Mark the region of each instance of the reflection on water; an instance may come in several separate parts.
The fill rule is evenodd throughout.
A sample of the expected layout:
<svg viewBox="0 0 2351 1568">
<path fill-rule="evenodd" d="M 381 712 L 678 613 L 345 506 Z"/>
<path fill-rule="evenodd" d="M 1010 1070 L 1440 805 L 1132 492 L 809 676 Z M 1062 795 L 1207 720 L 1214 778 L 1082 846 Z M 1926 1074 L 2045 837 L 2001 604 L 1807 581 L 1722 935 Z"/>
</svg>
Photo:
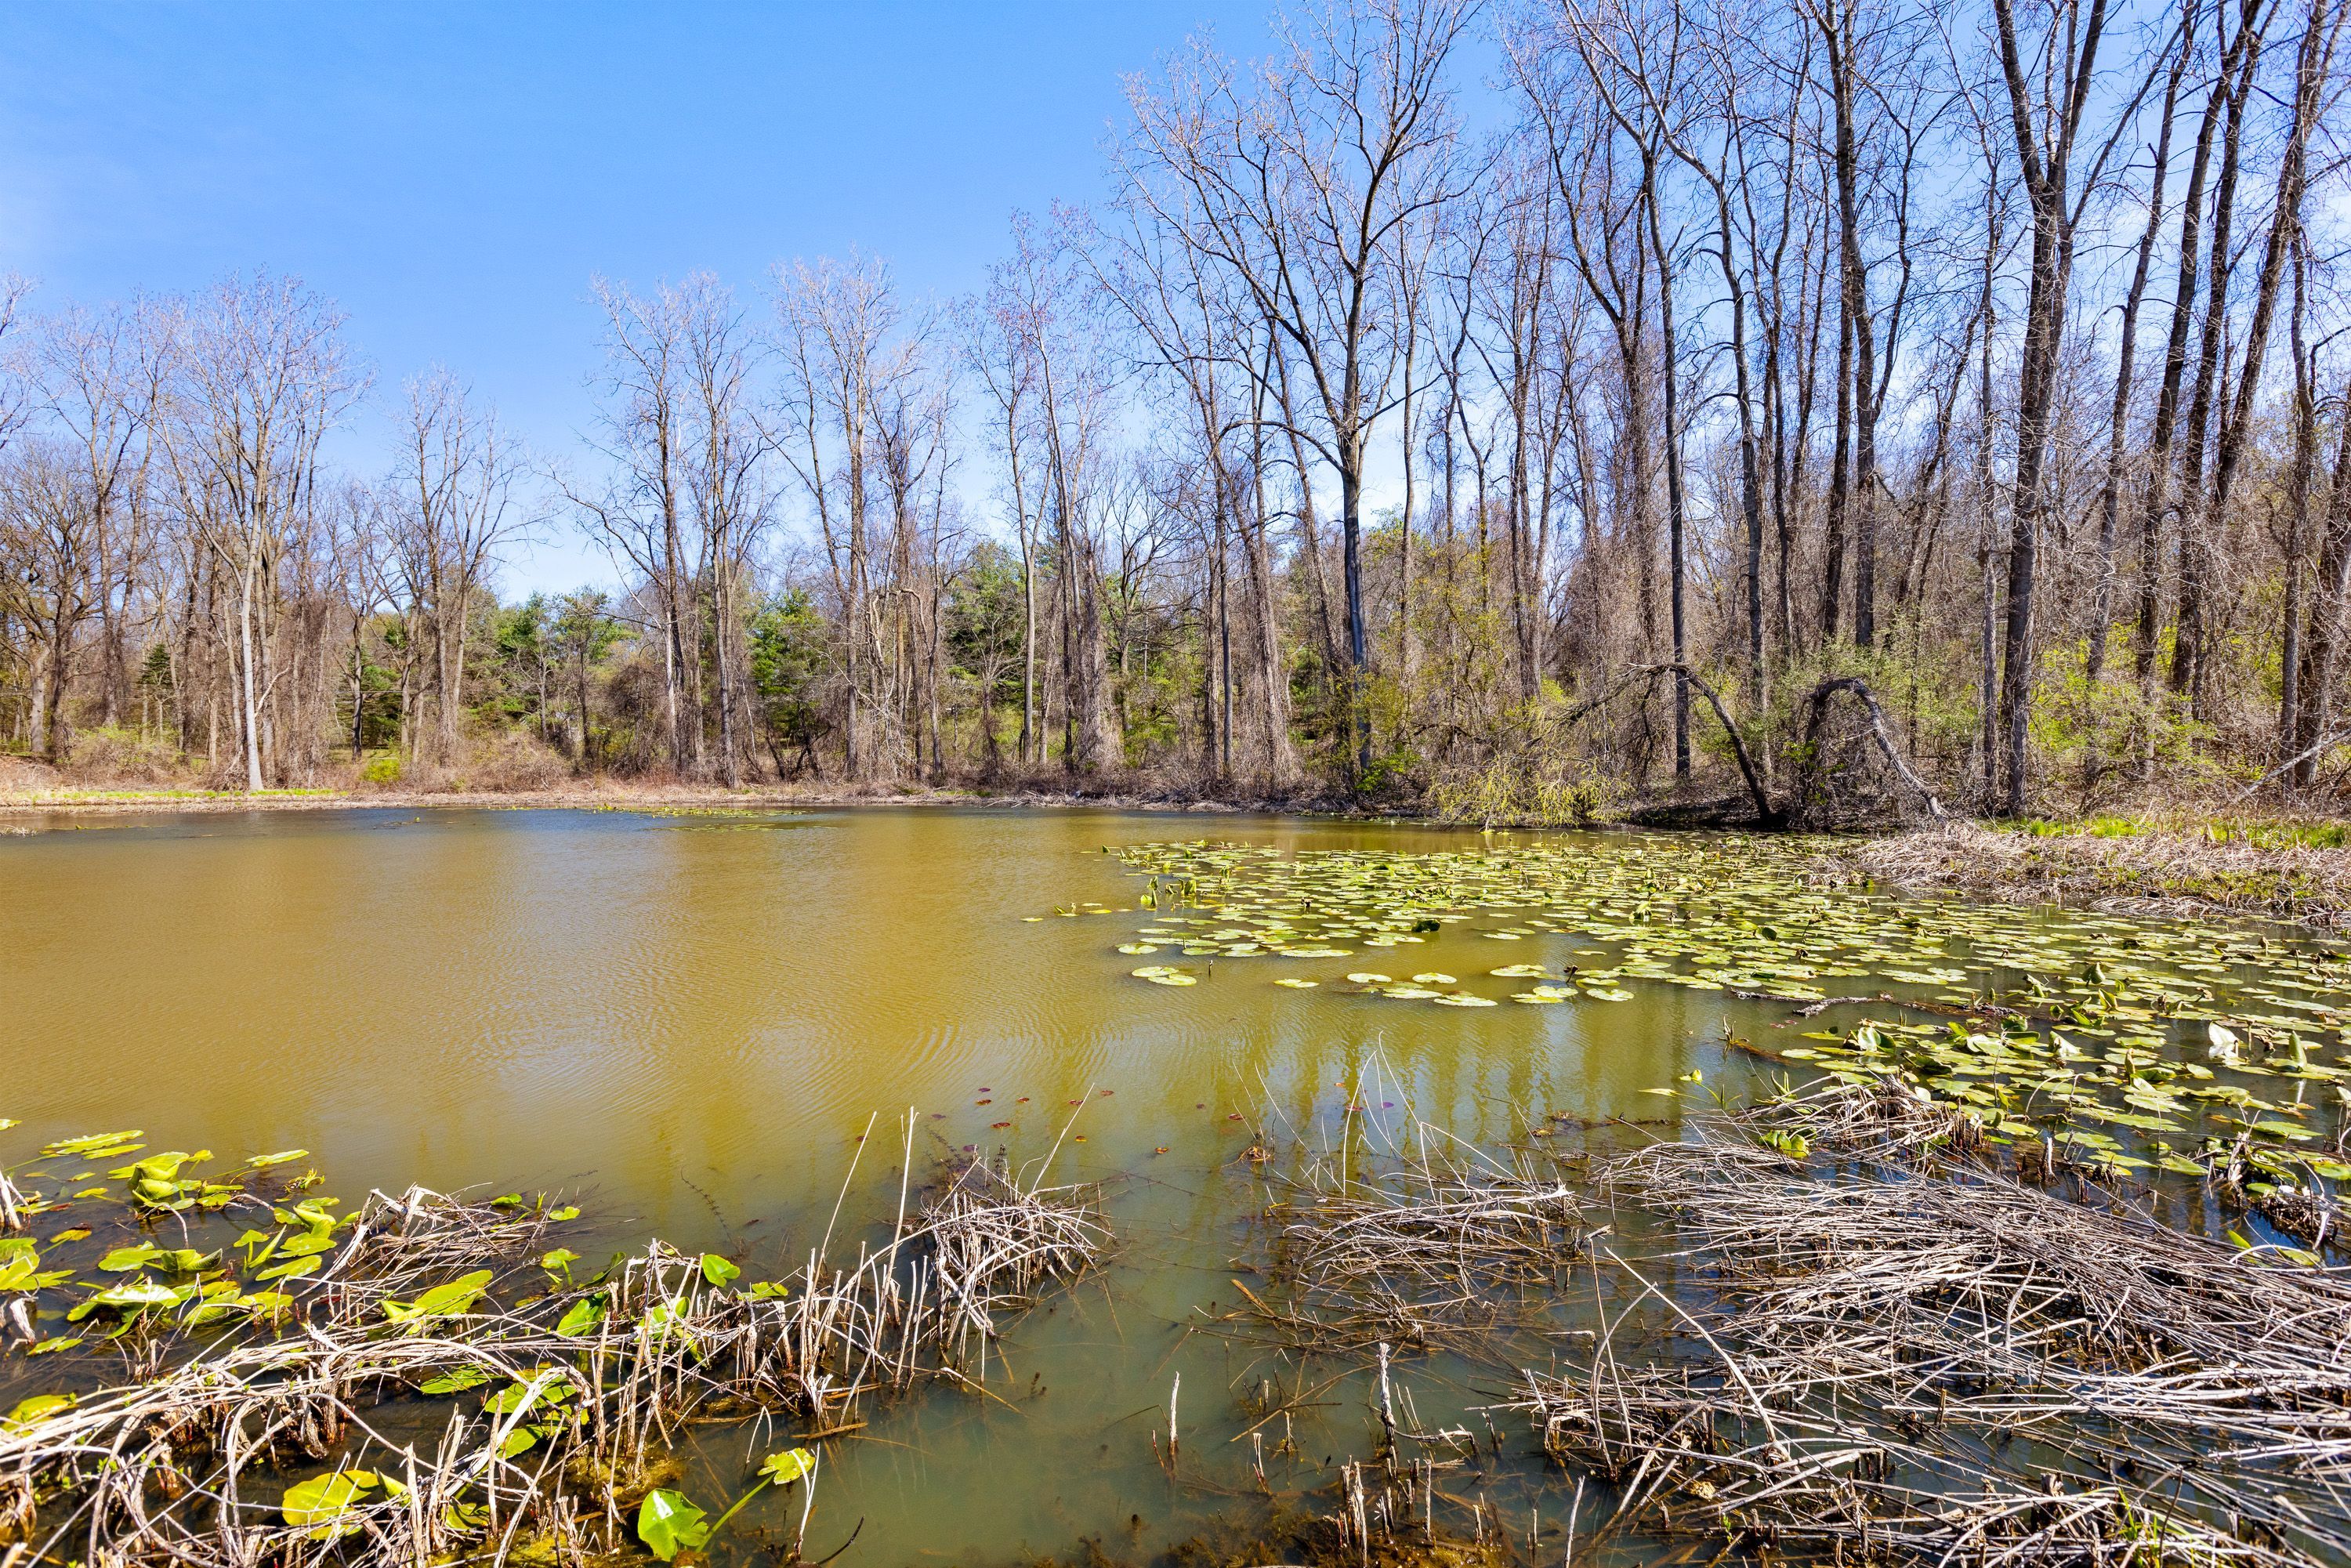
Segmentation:
<svg viewBox="0 0 2351 1568">
<path fill-rule="evenodd" d="M 356 1199 L 370 1185 L 581 1188 L 619 1245 L 651 1235 L 741 1252 L 755 1271 L 805 1250 L 870 1128 L 856 1188 L 894 1192 L 902 1117 L 914 1114 L 918 1167 L 967 1145 L 1035 1163 L 1066 1129 L 1053 1176 L 1108 1180 L 1120 1257 L 1108 1274 L 1012 1331 L 1001 1400 L 937 1394 L 836 1448 L 811 1544 L 821 1552 L 865 1518 L 853 1561 L 884 1563 L 1060 1552 L 1097 1531 L 1113 1555 L 1138 1555 L 1191 1529 L 1217 1499 L 1169 1482 L 1154 1459 L 1173 1376 L 1183 1374 L 1186 1468 L 1234 1481 L 1232 1436 L 1261 1369 L 1185 1325 L 1225 1299 L 1252 1192 L 1239 1156 L 1266 1118 L 1312 1136 L 1360 1093 L 1371 1112 L 1416 1113 L 1469 1140 L 1510 1137 L 1531 1113 L 1670 1119 L 1672 1103 L 1642 1092 L 1696 1069 L 1736 1092 L 1744 1068 L 1719 1042 L 1765 1021 L 1736 1000 L 1656 987 L 1628 1003 L 1459 1010 L 1271 986 L 1271 972 L 1238 961 L 1180 990 L 1132 980 L 1132 914 L 1023 920 L 1083 900 L 1131 911 L 1135 885 L 1103 847 L 1192 835 L 1291 847 L 1460 848 L 1464 834 L 1269 819 L 918 809 L 797 813 L 789 832 L 622 811 L 374 811 L 165 818 L 0 841 L 0 1113 L 23 1119 L 10 1147 L 116 1126 L 144 1128 L 157 1147 L 315 1150 L 332 1188 Z M 1309 1460 L 1364 1448 L 1363 1403 L 1352 1396 L 1294 1422 Z M 1494 960 L 1472 933 L 1446 931 L 1414 951 L 1414 966 L 1476 975 Z M 1479 1396 L 1429 1386 L 1418 1395 L 1426 1419 Z M 1520 943 L 1509 957 L 1560 962 L 1550 937 Z"/>
</svg>

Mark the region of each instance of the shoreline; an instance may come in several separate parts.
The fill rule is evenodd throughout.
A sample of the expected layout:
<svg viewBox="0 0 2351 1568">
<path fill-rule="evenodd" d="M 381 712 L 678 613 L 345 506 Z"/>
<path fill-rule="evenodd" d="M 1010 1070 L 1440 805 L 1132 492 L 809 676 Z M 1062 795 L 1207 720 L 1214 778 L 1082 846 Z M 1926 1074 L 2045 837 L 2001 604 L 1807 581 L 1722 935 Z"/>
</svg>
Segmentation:
<svg viewBox="0 0 2351 1568">
<path fill-rule="evenodd" d="M 2310 934 L 2335 936 L 2351 928 L 2351 849 L 2216 841 L 2184 823 L 2153 827 L 2126 837 L 2103 837 L 2085 831 L 2045 836 L 1957 821 L 1894 834 L 1832 841 L 1818 852 L 1821 863 L 1907 892 L 2020 904 L 2043 904 L 2144 918 L 2262 920 L 2298 926 Z"/>
<path fill-rule="evenodd" d="M 1912 893 L 2011 903 L 2063 905 L 2144 917 L 2266 919 L 2331 936 L 2351 928 L 2351 849 L 2217 841 L 2185 820 L 2148 825 L 2128 837 L 2104 837 L 2082 831 L 2043 836 L 1966 821 L 1865 834 L 1798 835 L 1820 870 L 1840 877 L 1865 877 Z M 1113 811 L 1185 817 L 1273 816 L 1479 832 L 1479 823 L 1444 821 L 1399 810 L 1372 811 L 1324 799 L 1222 799 L 1134 789 L 1092 791 L 962 787 L 748 788 L 635 784 L 529 790 L 329 789 L 260 793 L 152 789 L 0 790 L 0 837 L 23 837 L 43 830 L 28 819 L 359 810 L 588 810 L 695 811 L 889 809 Z M 1602 832 L 1711 831 L 1614 821 L 1580 828 L 1497 822 L 1495 831 Z"/>
<path fill-rule="evenodd" d="M 144 815 L 371 810 L 770 810 L 888 807 L 1092 810 L 1237 816 L 1257 814 L 1310 817 L 1337 821 L 1413 820 L 1339 809 L 1326 801 L 1209 799 L 1128 790 L 1093 792 L 956 788 L 782 789 L 772 786 L 737 789 L 696 786 L 634 786 L 527 790 L 454 790 L 348 789 L 228 791 L 125 789 L 0 792 L 0 820 L 32 814 Z"/>
</svg>

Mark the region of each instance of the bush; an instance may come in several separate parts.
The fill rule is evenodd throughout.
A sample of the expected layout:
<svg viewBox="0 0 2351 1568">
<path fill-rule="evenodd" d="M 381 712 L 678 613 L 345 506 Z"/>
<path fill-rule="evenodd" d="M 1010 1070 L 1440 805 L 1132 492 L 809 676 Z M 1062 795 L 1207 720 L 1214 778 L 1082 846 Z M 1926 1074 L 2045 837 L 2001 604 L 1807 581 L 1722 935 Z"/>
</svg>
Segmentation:
<svg viewBox="0 0 2351 1568">
<path fill-rule="evenodd" d="M 371 756 L 359 773 L 359 780 L 365 785 L 388 786 L 398 782 L 402 775 L 402 760 L 395 750 L 385 750 Z"/>
<path fill-rule="evenodd" d="M 68 750 L 67 770 L 77 779 L 110 782 L 165 783 L 180 779 L 183 768 L 177 748 L 162 737 L 119 727 L 103 727 L 75 733 Z"/>
<path fill-rule="evenodd" d="M 463 777 L 452 781 L 451 788 L 501 792 L 542 790 L 557 788 L 568 781 L 571 771 L 566 759 L 527 729 L 499 731 L 477 740 L 472 759 Z"/>
</svg>

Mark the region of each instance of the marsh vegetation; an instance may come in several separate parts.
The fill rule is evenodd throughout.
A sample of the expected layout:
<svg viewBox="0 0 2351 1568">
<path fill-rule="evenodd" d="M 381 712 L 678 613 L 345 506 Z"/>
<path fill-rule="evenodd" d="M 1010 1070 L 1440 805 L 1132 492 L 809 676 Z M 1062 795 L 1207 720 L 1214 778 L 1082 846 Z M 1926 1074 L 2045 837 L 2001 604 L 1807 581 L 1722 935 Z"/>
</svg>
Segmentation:
<svg viewBox="0 0 2351 1568">
<path fill-rule="evenodd" d="M 1028 861 L 1035 819 L 583 816 L 538 865 L 515 858 L 524 820 L 422 819 L 369 846 L 457 844 L 538 882 L 652 855 L 716 889 L 737 869 L 852 864 L 913 833 L 905 907 L 978 963 L 938 979 L 967 1001 L 1003 985 L 1002 1030 L 1051 988 L 1101 998 L 1102 1036 L 1144 1045 L 1069 1068 L 1065 1033 L 1034 1059 L 957 1048 L 950 1101 L 896 1030 L 904 933 L 853 962 L 799 937 L 798 1009 L 847 989 L 879 1026 L 875 1055 L 840 1087 L 804 1054 L 728 1164 L 806 1149 L 772 1185 L 624 1155 L 643 1126 L 721 1114 L 653 1091 L 632 1123 L 598 1125 L 612 1171 L 559 1191 L 387 1185 L 344 1203 L 301 1148 L 226 1155 L 58 1124 L 76 1082 L 47 1075 L 26 1090 L 39 1121 L 8 1132 L 0 1264 L 0 1495 L 18 1563 L 336 1564 L 923 1560 L 1477 1564 L 1680 1561 L 2330 1566 L 2347 1560 L 2345 1217 L 2346 956 L 2322 937 L 2256 927 L 1916 898 L 1837 876 L 1782 837 L 1442 835 L 1315 827 L 1212 841 L 1170 841 L 1150 819 L 1071 820 Z M 286 854 L 293 827 L 256 822 L 221 841 L 132 828 L 147 855 Z M 108 833 L 28 839 L 11 854 L 73 852 L 103 884 Z M 544 1082 L 534 1092 L 555 1146 L 576 1145 L 578 1114 Z M 369 1109 L 426 1131 L 440 1113 L 393 1097 Z M 835 922 L 873 895 L 850 883 L 810 917 Z M 529 1117 L 496 1157 L 536 1166 Z"/>
</svg>

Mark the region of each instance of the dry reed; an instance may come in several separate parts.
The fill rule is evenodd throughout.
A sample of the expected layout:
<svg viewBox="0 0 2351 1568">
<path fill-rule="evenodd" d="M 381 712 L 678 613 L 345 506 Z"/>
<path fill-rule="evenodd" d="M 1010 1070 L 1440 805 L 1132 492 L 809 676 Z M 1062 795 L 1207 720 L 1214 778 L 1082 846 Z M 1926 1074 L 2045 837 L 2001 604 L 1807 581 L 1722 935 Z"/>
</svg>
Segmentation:
<svg viewBox="0 0 2351 1568">
<path fill-rule="evenodd" d="M 953 1171 L 937 1196 L 843 1267 L 816 1249 L 789 1278 L 753 1292 L 712 1286 L 701 1259 L 655 1242 L 590 1284 L 499 1304 L 548 1281 L 527 1262 L 547 1239 L 548 1217 L 423 1191 L 371 1196 L 327 1263 L 298 1284 L 279 1320 L 246 1319 L 226 1331 L 132 1323 L 121 1343 L 136 1376 L 0 1428 L 0 1540 L 19 1537 L 5 1561 L 101 1563 L 121 1568 L 298 1568 L 330 1552 L 348 1568 L 411 1568 L 517 1553 L 560 1567 L 610 1552 L 626 1538 L 622 1506 L 657 1470 L 685 1422 L 768 1414 L 798 1419 L 816 1437 L 852 1427 L 859 1398 L 936 1375 L 968 1380 L 961 1364 L 1043 1284 L 1092 1268 L 1110 1239 L 1088 1189 L 1022 1187 L 987 1166 Z M 288 1479 L 320 1467 L 368 1476 L 326 1522 L 287 1521 L 282 1503 Z M 386 1306 L 478 1269 L 497 1275 L 486 1295 L 446 1314 L 393 1320 Z M 425 1387 L 495 1392 L 452 1405 L 429 1438 L 413 1429 L 429 1406 L 394 1405 Z"/>
<path fill-rule="evenodd" d="M 1618 1525 L 1722 1531 L 1775 1549 L 1941 1563 L 2099 1564 L 2155 1560 L 2276 1564 L 2351 1561 L 2351 1279 L 2321 1270 L 2279 1267 L 2233 1247 L 2167 1228 L 2117 1203 L 2107 1208 L 2051 1197 L 1997 1170 L 1964 1114 L 1886 1087 L 1840 1088 L 1698 1122 L 1694 1141 L 1655 1145 L 1602 1170 L 1603 1192 L 1671 1218 L 1682 1248 L 1649 1267 L 1676 1271 L 1670 1292 L 1626 1260 L 1608 1259 L 1641 1290 L 1604 1327 L 1588 1361 L 1562 1372 L 1526 1375 L 1519 1400 L 1553 1453 L 1619 1485 Z M 1629 1366 L 1618 1341 L 1638 1307 L 1668 1323 L 1665 1357 L 1648 1344 Z"/>
</svg>

